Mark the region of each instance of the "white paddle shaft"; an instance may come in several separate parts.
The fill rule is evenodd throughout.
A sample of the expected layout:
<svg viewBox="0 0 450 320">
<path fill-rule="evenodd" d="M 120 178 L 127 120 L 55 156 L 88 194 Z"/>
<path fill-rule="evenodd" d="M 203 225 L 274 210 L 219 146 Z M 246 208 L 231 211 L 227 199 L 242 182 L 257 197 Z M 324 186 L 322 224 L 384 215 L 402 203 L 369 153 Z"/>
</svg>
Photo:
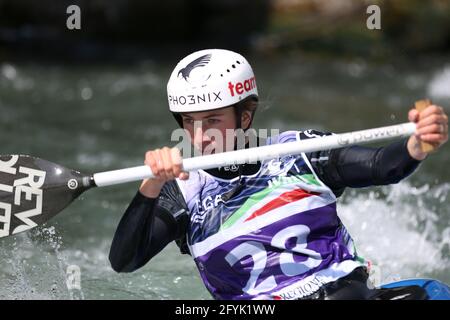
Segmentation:
<svg viewBox="0 0 450 320">
<path fill-rule="evenodd" d="M 331 149 L 335 149 L 353 145 L 386 140 L 411 135 L 415 132 L 417 126 L 413 123 L 405 123 L 396 125 L 332 135 L 299 141 L 264 146 L 214 154 L 184 159 L 183 164 L 184 171 L 195 171 L 201 169 L 208 169 L 247 163 L 253 163 L 260 161 L 277 158 L 283 156 Z M 151 170 L 147 165 L 118 170 L 97 173 L 93 175 L 96 185 L 100 187 L 140 180 L 153 177 Z"/>
</svg>

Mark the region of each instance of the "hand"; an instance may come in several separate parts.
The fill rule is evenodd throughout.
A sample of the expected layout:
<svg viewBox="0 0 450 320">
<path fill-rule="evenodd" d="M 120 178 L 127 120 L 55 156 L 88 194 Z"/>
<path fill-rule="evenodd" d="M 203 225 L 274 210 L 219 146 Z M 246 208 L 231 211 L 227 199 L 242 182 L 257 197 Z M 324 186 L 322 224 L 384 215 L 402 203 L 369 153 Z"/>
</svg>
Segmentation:
<svg viewBox="0 0 450 320">
<path fill-rule="evenodd" d="M 165 148 L 148 151 L 145 156 L 145 164 L 149 166 L 155 177 L 150 179 L 143 180 L 139 191 L 145 196 L 152 198 L 156 198 L 159 194 L 164 184 L 168 181 L 178 178 L 182 180 L 185 180 L 189 178 L 189 173 L 182 170 L 182 158 L 179 149 L 164 147 Z"/>
<path fill-rule="evenodd" d="M 442 107 L 435 105 L 430 105 L 420 113 L 415 109 L 410 110 L 408 115 L 409 121 L 417 123 L 416 133 L 409 138 L 407 147 L 410 155 L 417 160 L 422 160 L 426 158 L 427 153 L 423 152 L 421 146 L 421 142 L 426 142 L 432 145 L 435 150 L 442 146 L 448 139 L 448 117 Z"/>
</svg>

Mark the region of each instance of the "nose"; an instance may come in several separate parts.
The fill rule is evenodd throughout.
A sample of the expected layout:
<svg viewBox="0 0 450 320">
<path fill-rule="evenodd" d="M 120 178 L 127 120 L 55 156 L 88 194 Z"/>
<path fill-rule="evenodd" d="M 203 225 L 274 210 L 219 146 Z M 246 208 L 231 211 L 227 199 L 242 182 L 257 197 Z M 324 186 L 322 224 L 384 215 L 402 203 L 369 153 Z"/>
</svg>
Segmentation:
<svg viewBox="0 0 450 320">
<path fill-rule="evenodd" d="M 203 122 L 199 121 L 197 125 L 195 126 L 194 127 L 194 144 L 201 150 L 203 150 L 205 146 L 209 144 L 211 142 L 211 138 L 206 134 L 205 133 L 206 130 L 203 125 Z"/>
</svg>

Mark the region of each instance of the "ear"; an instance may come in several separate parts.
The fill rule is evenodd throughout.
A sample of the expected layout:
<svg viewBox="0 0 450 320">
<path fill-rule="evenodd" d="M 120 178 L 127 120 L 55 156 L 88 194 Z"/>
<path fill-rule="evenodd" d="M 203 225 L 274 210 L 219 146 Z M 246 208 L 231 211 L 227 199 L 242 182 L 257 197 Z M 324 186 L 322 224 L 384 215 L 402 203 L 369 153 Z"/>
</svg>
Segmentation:
<svg viewBox="0 0 450 320">
<path fill-rule="evenodd" d="M 241 125 L 244 130 L 248 129 L 251 123 L 252 117 L 252 112 L 248 110 L 243 110 L 241 114 Z"/>
</svg>

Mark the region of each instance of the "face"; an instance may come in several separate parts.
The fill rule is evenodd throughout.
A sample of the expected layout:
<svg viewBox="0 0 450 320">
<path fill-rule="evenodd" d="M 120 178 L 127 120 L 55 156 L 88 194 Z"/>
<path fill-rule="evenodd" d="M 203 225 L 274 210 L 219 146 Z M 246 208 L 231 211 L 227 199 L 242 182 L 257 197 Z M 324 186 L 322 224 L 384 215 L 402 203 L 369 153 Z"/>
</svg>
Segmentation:
<svg viewBox="0 0 450 320">
<path fill-rule="evenodd" d="M 184 129 L 186 130 L 193 146 L 203 154 L 217 153 L 223 151 L 231 151 L 234 147 L 234 138 L 230 133 L 232 133 L 236 127 L 236 115 L 233 107 L 224 108 L 210 111 L 201 112 L 185 113 L 181 114 Z M 250 112 L 244 111 L 241 118 L 242 127 L 246 128 L 250 123 L 251 116 Z"/>
</svg>

